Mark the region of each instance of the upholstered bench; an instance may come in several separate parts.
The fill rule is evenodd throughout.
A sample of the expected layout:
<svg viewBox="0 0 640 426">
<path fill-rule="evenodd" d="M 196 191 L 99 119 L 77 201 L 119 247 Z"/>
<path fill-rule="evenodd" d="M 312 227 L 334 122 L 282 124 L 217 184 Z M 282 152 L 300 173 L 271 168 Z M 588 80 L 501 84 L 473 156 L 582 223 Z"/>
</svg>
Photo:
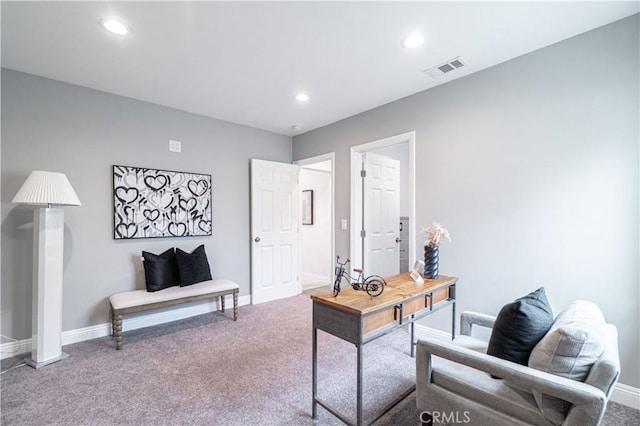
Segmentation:
<svg viewBox="0 0 640 426">
<path fill-rule="evenodd" d="M 112 325 L 112 333 L 116 340 L 116 349 L 121 349 L 123 344 L 122 331 L 122 316 L 133 313 L 194 301 L 220 297 L 221 305 L 221 312 L 225 313 L 225 295 L 233 294 L 233 318 L 236 322 L 238 314 L 238 299 L 239 287 L 237 283 L 224 279 L 214 279 L 183 287 L 173 286 L 159 291 L 151 292 L 140 290 L 125 292 L 112 295 L 109 299 L 111 307 Z"/>
</svg>

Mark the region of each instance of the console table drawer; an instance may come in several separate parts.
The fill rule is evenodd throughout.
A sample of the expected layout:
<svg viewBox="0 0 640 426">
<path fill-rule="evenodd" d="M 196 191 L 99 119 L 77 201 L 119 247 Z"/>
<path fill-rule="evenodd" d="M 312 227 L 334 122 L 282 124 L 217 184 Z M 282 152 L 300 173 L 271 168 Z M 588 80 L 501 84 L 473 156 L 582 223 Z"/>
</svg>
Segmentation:
<svg viewBox="0 0 640 426">
<path fill-rule="evenodd" d="M 391 325 L 399 325 L 401 314 L 404 321 L 413 314 L 419 315 L 432 310 L 432 306 L 430 306 L 429 298 L 422 294 L 413 298 L 393 306 L 389 306 L 382 310 L 364 317 L 363 322 L 364 334 L 368 334 Z M 433 292 L 433 302 L 434 307 L 439 303 L 449 298 L 449 288 L 443 288 Z M 402 314 L 399 310 L 402 305 Z"/>
</svg>

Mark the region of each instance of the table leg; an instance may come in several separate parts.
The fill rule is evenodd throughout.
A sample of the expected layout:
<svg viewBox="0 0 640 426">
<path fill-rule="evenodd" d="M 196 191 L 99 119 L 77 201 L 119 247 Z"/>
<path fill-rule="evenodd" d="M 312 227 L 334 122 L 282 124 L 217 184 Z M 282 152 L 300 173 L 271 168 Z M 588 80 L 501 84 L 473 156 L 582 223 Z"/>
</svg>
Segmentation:
<svg viewBox="0 0 640 426">
<path fill-rule="evenodd" d="M 455 300 L 452 305 L 452 340 L 456 339 L 455 338 L 456 316 L 456 308 L 455 310 L 456 305 Z"/>
<path fill-rule="evenodd" d="M 357 422 L 357 426 L 363 425 L 363 367 L 363 345 L 359 344 L 361 345 L 357 345 Z"/>
<path fill-rule="evenodd" d="M 412 321 L 411 324 L 411 357 L 414 358 L 415 356 L 415 321 Z M 412 313 L 412 320 L 414 316 Z"/>
<path fill-rule="evenodd" d="M 317 420 L 317 404 L 316 400 L 317 396 L 317 328 L 313 327 L 312 336 L 312 418 Z"/>
<path fill-rule="evenodd" d="M 452 340 L 455 339 L 456 316 L 456 289 L 455 284 L 450 287 L 449 293 L 452 300 L 452 333 L 451 331 Z"/>
</svg>

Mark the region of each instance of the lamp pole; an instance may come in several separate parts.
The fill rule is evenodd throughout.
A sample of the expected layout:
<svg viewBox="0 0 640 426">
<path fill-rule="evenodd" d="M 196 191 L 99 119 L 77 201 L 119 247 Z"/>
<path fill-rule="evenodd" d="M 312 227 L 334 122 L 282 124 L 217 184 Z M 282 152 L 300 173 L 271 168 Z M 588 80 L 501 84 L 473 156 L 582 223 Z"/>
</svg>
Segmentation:
<svg viewBox="0 0 640 426">
<path fill-rule="evenodd" d="M 12 201 L 14 203 L 28 204 L 39 206 L 34 210 L 33 233 L 34 242 L 33 261 L 32 338 L 32 357 L 26 360 L 27 364 L 37 369 L 65 358 L 69 355 L 62 351 L 62 339 L 63 270 L 64 248 L 64 212 L 62 208 L 51 206 L 56 205 L 80 206 L 81 204 L 66 176 L 62 173 L 39 171 L 32 171 Z"/>
<path fill-rule="evenodd" d="M 32 359 L 26 360 L 27 364 L 37 369 L 65 358 L 69 355 L 62 351 L 61 333 L 62 327 L 64 228 L 64 212 L 63 208 L 43 207 L 34 210 L 33 298 L 32 303 Z"/>
</svg>

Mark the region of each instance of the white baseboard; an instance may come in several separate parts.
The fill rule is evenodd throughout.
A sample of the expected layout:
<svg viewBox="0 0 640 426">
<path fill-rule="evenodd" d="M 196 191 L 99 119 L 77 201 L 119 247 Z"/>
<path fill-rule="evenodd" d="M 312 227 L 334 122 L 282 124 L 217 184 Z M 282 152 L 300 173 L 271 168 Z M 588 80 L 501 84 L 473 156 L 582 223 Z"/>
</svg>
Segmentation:
<svg viewBox="0 0 640 426">
<path fill-rule="evenodd" d="M 123 331 L 129 331 L 137 329 L 156 325 L 174 321 L 217 311 L 219 308 L 219 304 L 216 299 L 203 302 L 193 306 L 178 308 L 152 314 L 143 314 L 131 317 L 123 317 Z M 241 306 L 250 304 L 250 295 L 246 295 L 238 297 L 238 305 Z M 225 306 L 226 310 L 233 309 L 232 295 L 225 296 Z M 110 334 L 110 330 L 108 330 L 106 335 Z M 107 324 L 108 328 L 111 325 Z"/>
<path fill-rule="evenodd" d="M 31 352 L 32 349 L 31 344 L 31 338 L 27 339 L 9 342 L 1 344 L 0 347 L 1 359 L 3 359 L 15 356 L 26 353 Z"/>
<path fill-rule="evenodd" d="M 302 282 L 303 286 L 306 283 L 317 283 L 321 282 L 324 283 L 329 284 L 331 280 L 328 276 L 324 275 L 322 275 L 306 272 L 302 272 L 301 274 Z"/>
<path fill-rule="evenodd" d="M 422 337 L 429 338 L 434 338 L 434 337 L 442 339 L 442 338 L 446 339 L 451 340 L 451 336 L 450 332 L 442 331 L 417 323 L 415 325 L 415 335 L 418 340 Z"/>
<path fill-rule="evenodd" d="M 617 403 L 636 409 L 640 409 L 640 389 L 627 385 L 621 383 L 617 383 L 612 393 L 610 400 Z M 415 329 L 416 339 L 424 338 L 451 339 L 450 333 L 439 330 L 420 324 L 416 324 Z"/>
<path fill-rule="evenodd" d="M 610 400 L 617 403 L 636 409 L 640 409 L 640 389 L 630 386 L 624 384 L 618 383 L 615 387 L 611 396 Z"/>
<path fill-rule="evenodd" d="M 104 337 L 110 334 L 110 324 L 108 323 L 77 329 L 62 332 L 62 346 L 67 345 L 96 338 Z"/>
<path fill-rule="evenodd" d="M 143 314 L 131 318 L 123 317 L 123 331 L 129 331 L 137 329 L 161 324 L 217 311 L 219 309 L 218 302 L 212 301 L 207 301 L 188 307 L 179 308 L 157 313 Z M 111 323 L 104 323 L 96 325 L 62 332 L 62 346 L 102 337 L 109 336 L 111 332 Z M 31 338 L 12 342 L 0 344 L 1 359 L 7 358 L 31 352 L 32 348 L 31 343 Z M 250 305 L 250 295 L 239 296 L 238 302 L 239 306 Z M 233 305 L 232 296 L 225 297 L 225 304 L 226 310 L 233 309 Z"/>
</svg>

